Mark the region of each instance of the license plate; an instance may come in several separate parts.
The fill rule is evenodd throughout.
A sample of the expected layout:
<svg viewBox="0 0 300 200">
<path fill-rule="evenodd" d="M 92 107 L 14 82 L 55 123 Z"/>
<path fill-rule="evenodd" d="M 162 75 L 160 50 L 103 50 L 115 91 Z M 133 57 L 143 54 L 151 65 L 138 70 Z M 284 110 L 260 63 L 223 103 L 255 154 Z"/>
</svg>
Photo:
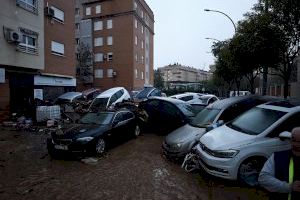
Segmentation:
<svg viewBox="0 0 300 200">
<path fill-rule="evenodd" d="M 54 148 L 60 150 L 68 150 L 68 146 L 64 145 L 54 145 Z"/>
</svg>

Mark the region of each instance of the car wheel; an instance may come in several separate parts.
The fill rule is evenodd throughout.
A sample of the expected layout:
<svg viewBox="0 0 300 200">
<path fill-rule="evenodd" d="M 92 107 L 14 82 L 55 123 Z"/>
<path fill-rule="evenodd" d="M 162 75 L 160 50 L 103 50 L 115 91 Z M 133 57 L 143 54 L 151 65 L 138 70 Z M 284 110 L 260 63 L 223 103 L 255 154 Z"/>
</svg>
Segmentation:
<svg viewBox="0 0 300 200">
<path fill-rule="evenodd" d="M 136 139 L 139 135 L 140 136 L 141 131 L 139 125 L 136 125 L 134 132 L 134 136 Z"/>
<path fill-rule="evenodd" d="M 266 160 L 265 158 L 261 158 L 257 157 L 259 158 L 251 158 L 246 160 L 240 165 L 238 173 L 238 177 L 240 181 L 247 184 L 248 185 L 253 186 L 257 186 L 258 184 L 258 177 L 261 170 Z"/>
<path fill-rule="evenodd" d="M 96 143 L 95 147 L 95 151 L 96 155 L 103 155 L 106 149 L 106 144 L 104 140 L 105 139 L 99 138 Z"/>
</svg>

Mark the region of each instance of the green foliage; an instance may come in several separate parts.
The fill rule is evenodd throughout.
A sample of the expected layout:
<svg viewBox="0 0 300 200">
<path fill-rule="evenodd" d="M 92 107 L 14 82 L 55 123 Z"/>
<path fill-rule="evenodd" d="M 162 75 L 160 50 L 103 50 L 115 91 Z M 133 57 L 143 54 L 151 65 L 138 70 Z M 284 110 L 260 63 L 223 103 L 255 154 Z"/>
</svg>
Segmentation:
<svg viewBox="0 0 300 200">
<path fill-rule="evenodd" d="M 161 72 L 157 69 L 158 70 L 154 70 L 154 87 L 161 89 L 164 87 L 164 82 Z"/>
</svg>

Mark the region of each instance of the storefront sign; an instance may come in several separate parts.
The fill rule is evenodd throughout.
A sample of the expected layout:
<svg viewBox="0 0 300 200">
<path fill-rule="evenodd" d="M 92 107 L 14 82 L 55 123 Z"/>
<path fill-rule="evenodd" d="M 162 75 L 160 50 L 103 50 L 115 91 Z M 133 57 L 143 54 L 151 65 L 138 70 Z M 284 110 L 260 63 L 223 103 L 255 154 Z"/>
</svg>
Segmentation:
<svg viewBox="0 0 300 200">
<path fill-rule="evenodd" d="M 42 100 L 43 100 L 43 89 L 34 89 L 34 99 L 37 99 L 35 98 Z"/>
<path fill-rule="evenodd" d="M 5 69 L 4 68 L 0 68 L 0 83 L 5 83 Z"/>
<path fill-rule="evenodd" d="M 76 87 L 76 79 L 74 78 L 68 78 L 49 76 L 44 76 L 36 75 L 34 78 L 34 85 L 39 85 L 56 86 L 63 86 Z"/>
</svg>

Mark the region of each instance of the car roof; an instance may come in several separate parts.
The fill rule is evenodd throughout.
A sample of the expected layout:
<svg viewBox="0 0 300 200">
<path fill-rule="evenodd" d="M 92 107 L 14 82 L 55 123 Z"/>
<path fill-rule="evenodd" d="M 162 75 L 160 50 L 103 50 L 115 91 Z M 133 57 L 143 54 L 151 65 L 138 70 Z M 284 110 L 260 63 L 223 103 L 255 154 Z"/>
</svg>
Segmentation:
<svg viewBox="0 0 300 200">
<path fill-rule="evenodd" d="M 149 100 L 154 99 L 156 99 L 169 102 L 175 104 L 183 104 L 181 103 L 185 104 L 187 103 L 181 100 L 168 97 L 160 97 L 156 96 L 154 97 L 149 97 Z"/>
<path fill-rule="evenodd" d="M 85 97 L 86 96 L 94 92 L 99 91 L 100 93 L 101 90 L 97 88 L 92 88 L 82 91 L 82 93 Z"/>
<path fill-rule="evenodd" d="M 217 101 L 209 105 L 208 108 L 217 109 L 223 109 L 228 107 L 234 104 L 250 99 L 256 99 L 260 100 L 264 102 L 275 101 L 281 100 L 281 98 L 267 96 L 253 95 L 249 95 L 247 96 L 237 96 L 224 99 Z"/>
<path fill-rule="evenodd" d="M 72 99 L 78 96 L 82 95 L 82 93 L 80 92 L 69 92 L 65 93 L 59 96 L 58 98 L 63 99 Z"/>
<path fill-rule="evenodd" d="M 181 98 L 182 97 L 189 96 L 193 95 L 194 97 L 195 93 L 184 93 L 182 94 L 178 94 L 170 96 L 171 97 Z M 199 95 L 199 97 L 200 97 L 200 96 Z"/>
<path fill-rule="evenodd" d="M 122 89 L 126 89 L 122 87 L 113 87 L 115 88 L 111 88 L 103 92 L 96 97 L 97 98 L 103 98 L 112 96 L 112 95 Z"/>
<path fill-rule="evenodd" d="M 210 94 L 207 94 L 203 95 L 199 98 L 203 98 L 208 97 L 208 98 L 213 97 L 217 97 L 214 95 Z"/>
<path fill-rule="evenodd" d="M 284 101 L 278 101 L 270 102 L 257 106 L 258 107 L 268 109 L 275 110 L 279 111 L 286 112 L 300 111 L 300 102 L 295 102 L 286 100 Z"/>
</svg>

